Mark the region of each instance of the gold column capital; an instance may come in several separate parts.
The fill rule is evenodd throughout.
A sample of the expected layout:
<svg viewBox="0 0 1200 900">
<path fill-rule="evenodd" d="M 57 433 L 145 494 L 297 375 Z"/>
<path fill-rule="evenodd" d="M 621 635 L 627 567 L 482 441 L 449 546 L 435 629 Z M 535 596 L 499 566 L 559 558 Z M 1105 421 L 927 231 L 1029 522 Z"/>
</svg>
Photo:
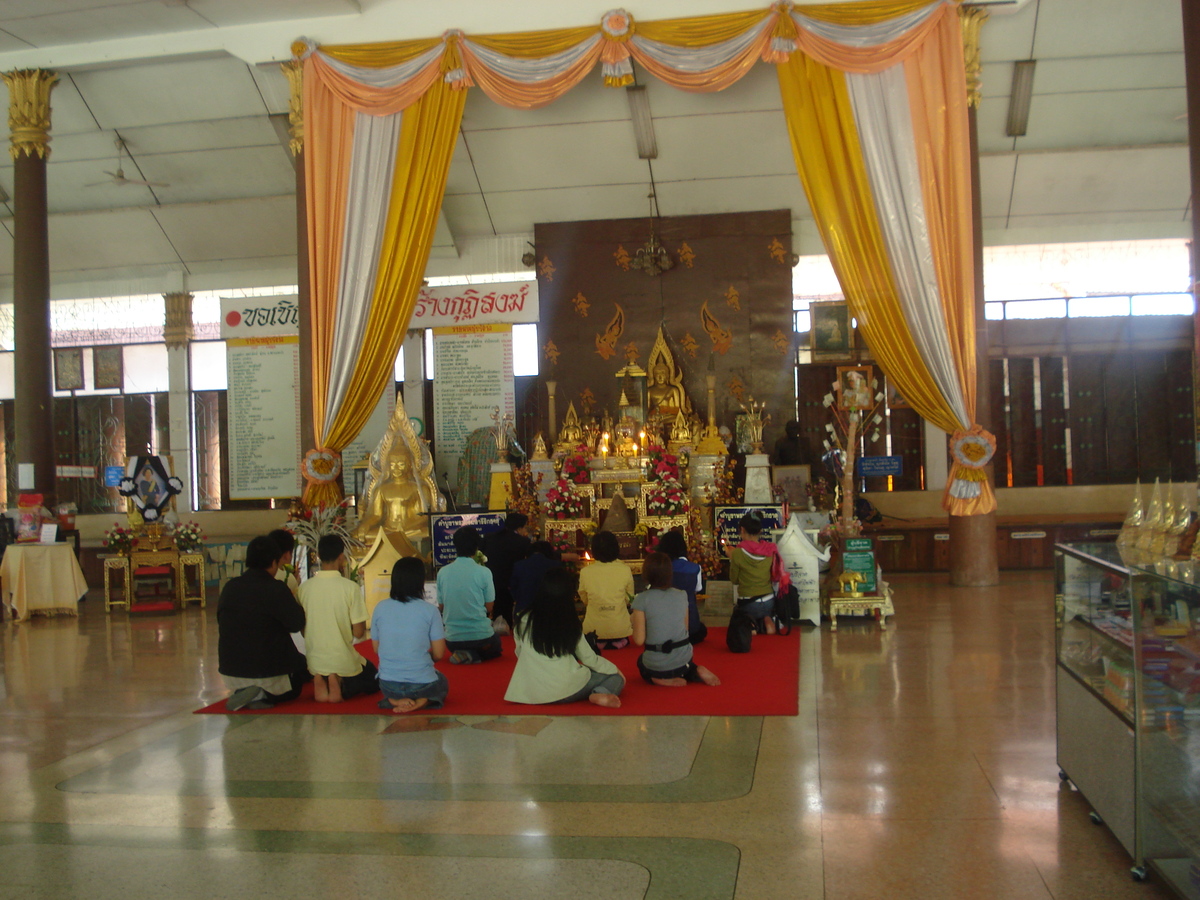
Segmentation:
<svg viewBox="0 0 1200 900">
<path fill-rule="evenodd" d="M 289 133 L 291 137 L 288 148 L 295 157 L 302 151 L 304 134 L 303 123 L 303 105 L 302 101 L 303 67 L 302 61 L 294 59 L 281 64 L 281 68 L 288 80 L 290 89 L 289 108 Z"/>
<path fill-rule="evenodd" d="M 981 7 L 964 5 L 960 7 L 960 22 L 963 36 L 965 69 L 967 85 L 968 103 L 971 108 L 978 109 L 981 99 L 981 67 L 980 34 L 982 26 L 989 16 L 988 9 Z"/>
<path fill-rule="evenodd" d="M 164 293 L 165 315 L 164 340 L 168 349 L 177 349 L 185 347 L 195 337 L 192 319 L 192 306 L 193 294 L 185 291 Z"/>
<path fill-rule="evenodd" d="M 51 124 L 50 95 L 51 90 L 58 80 L 57 72 L 39 69 L 0 72 L 9 92 L 10 154 L 14 160 L 23 154 L 45 158 L 49 155 L 49 132 Z"/>
</svg>

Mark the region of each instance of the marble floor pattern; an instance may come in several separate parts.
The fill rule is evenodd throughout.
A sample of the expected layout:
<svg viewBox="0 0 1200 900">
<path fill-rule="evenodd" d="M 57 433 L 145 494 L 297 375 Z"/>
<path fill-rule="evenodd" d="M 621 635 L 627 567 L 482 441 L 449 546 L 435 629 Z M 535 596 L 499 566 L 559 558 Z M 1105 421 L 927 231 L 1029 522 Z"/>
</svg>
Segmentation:
<svg viewBox="0 0 1200 900">
<path fill-rule="evenodd" d="M 226 695 L 217 669 L 215 604 L 161 619 L 106 615 L 96 595 L 81 606 L 81 616 L 0 625 L 0 898 L 347 898 L 405 897 L 805 900 L 984 898 L 1162 900 L 1165 888 L 1130 881 L 1128 858 L 1108 831 L 1089 822 L 1087 801 L 1057 777 L 1054 729 L 1053 590 L 1049 573 L 1005 573 L 998 588 L 951 589 L 942 575 L 894 576 L 896 616 L 888 630 L 844 619 L 838 632 L 802 626 L 799 716 L 792 718 L 609 718 L 533 716 L 426 718 L 193 716 L 193 710 Z"/>
</svg>

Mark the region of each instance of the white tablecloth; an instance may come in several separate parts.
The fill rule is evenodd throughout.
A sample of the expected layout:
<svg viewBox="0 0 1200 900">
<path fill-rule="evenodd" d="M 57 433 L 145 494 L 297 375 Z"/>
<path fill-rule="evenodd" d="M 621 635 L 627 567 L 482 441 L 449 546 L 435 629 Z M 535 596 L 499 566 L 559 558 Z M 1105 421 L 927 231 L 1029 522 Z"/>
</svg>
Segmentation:
<svg viewBox="0 0 1200 900">
<path fill-rule="evenodd" d="M 15 619 L 22 620 L 34 615 L 77 615 L 78 600 L 87 593 L 88 587 L 71 545 L 64 543 L 43 544 L 37 543 L 17 543 L 6 546 L 0 566 L 0 589 L 4 604 L 11 608 Z"/>
</svg>

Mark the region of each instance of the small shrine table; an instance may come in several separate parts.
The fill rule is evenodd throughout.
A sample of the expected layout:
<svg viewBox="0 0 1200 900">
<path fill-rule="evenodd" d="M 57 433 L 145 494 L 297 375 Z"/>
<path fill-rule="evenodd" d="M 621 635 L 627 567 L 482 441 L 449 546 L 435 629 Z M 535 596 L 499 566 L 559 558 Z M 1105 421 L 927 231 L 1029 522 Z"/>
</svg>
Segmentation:
<svg viewBox="0 0 1200 900">
<path fill-rule="evenodd" d="M 12 609 L 14 619 L 20 621 L 35 615 L 77 615 L 78 601 L 88 592 L 88 585 L 70 544 L 57 543 L 13 543 L 6 546 L 0 566 L 0 591 L 4 604 Z"/>
</svg>

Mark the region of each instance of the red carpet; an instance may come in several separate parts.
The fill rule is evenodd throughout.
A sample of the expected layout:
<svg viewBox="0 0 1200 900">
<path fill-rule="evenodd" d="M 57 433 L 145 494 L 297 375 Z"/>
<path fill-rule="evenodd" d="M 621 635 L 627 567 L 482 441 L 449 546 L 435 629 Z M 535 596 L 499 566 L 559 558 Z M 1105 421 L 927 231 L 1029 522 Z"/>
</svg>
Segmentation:
<svg viewBox="0 0 1200 900">
<path fill-rule="evenodd" d="M 692 684 L 682 688 L 660 687 L 643 682 L 635 666 L 640 650 L 631 646 L 619 651 L 604 651 L 604 656 L 613 661 L 627 678 L 620 709 L 604 709 L 585 701 L 561 705 L 536 706 L 506 702 L 503 697 L 516 661 L 511 637 L 504 637 L 504 654 L 499 658 L 479 665 L 458 666 L 444 660 L 437 665 L 449 678 L 450 688 L 445 707 L 425 714 L 454 716 L 475 715 L 627 715 L 792 716 L 798 712 L 799 628 L 787 636 L 755 636 L 750 654 L 732 654 L 725 648 L 725 628 L 710 628 L 708 638 L 695 648 L 694 661 L 712 670 L 723 682 L 717 687 Z M 336 704 L 314 702 L 311 683 L 296 700 L 268 710 L 241 710 L 233 715 L 362 714 L 393 715 L 376 707 L 381 694 L 377 693 Z M 228 715 L 223 699 L 196 712 Z M 357 646 L 366 658 L 376 661 L 369 641 Z"/>
</svg>

